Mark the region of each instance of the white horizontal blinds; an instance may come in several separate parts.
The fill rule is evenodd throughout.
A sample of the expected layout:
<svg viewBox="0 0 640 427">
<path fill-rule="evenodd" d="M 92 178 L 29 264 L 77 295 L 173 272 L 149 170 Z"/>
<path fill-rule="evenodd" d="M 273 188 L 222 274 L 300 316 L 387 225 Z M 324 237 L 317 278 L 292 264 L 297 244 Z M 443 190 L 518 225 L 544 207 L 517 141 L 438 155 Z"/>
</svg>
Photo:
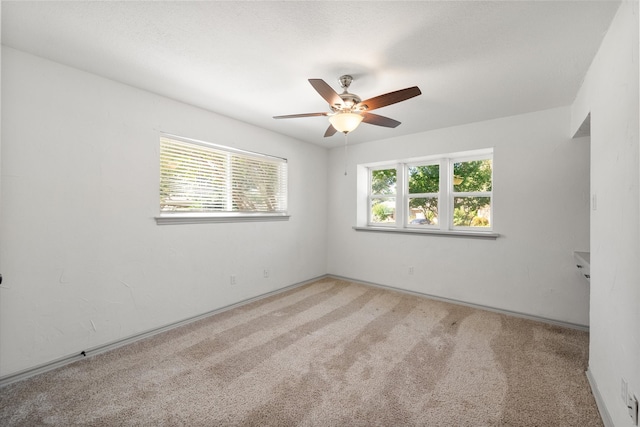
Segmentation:
<svg viewBox="0 0 640 427">
<path fill-rule="evenodd" d="M 162 212 L 191 212 L 224 211 L 226 206 L 226 179 L 228 163 L 226 154 L 193 144 L 163 137 L 160 141 L 160 167 L 161 171 L 160 188 L 160 205 Z"/>
<path fill-rule="evenodd" d="M 204 144 L 188 142 L 166 137 L 160 137 L 160 163 L 161 169 L 160 198 L 161 212 L 184 212 L 188 213 L 225 212 L 287 212 L 287 175 L 286 160 L 224 149 L 220 147 L 211 147 Z"/>
<path fill-rule="evenodd" d="M 286 212 L 287 206 L 287 181 L 286 177 L 287 167 L 286 163 L 282 161 L 274 161 L 263 158 L 255 158 L 247 156 L 231 155 L 232 210 L 243 212 Z"/>
</svg>

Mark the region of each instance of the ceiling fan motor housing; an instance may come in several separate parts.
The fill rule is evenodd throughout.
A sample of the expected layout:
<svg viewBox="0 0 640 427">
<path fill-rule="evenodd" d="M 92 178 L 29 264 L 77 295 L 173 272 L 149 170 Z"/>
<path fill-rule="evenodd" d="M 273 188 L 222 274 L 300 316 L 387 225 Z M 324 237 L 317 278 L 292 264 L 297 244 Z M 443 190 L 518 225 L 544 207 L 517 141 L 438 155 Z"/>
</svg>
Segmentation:
<svg viewBox="0 0 640 427">
<path fill-rule="evenodd" d="M 350 111 L 353 110 L 356 105 L 361 102 L 361 98 L 359 96 L 345 91 L 339 95 L 344 104 L 335 106 L 334 111 L 346 110 Z"/>
<path fill-rule="evenodd" d="M 339 106 L 334 106 L 337 108 L 332 108 L 334 112 L 339 111 L 353 111 L 355 106 L 361 102 L 361 98 L 357 95 L 348 92 L 348 88 L 353 80 L 352 76 L 348 75 L 344 75 L 339 78 L 340 87 L 344 89 L 343 93 L 339 94 L 339 95 L 343 102 L 343 105 Z M 359 111 L 362 108 L 358 108 Z"/>
</svg>

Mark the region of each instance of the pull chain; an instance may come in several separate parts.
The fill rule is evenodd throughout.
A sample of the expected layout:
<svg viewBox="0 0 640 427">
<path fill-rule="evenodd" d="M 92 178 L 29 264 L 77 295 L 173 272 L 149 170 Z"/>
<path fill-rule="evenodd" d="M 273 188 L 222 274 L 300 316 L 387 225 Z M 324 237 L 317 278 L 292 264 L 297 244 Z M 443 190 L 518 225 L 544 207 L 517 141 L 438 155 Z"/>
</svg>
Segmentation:
<svg viewBox="0 0 640 427">
<path fill-rule="evenodd" d="M 344 155 L 344 166 L 345 172 L 344 170 L 344 175 L 347 176 L 347 150 L 348 136 L 348 132 L 345 132 L 345 136 Z"/>
</svg>

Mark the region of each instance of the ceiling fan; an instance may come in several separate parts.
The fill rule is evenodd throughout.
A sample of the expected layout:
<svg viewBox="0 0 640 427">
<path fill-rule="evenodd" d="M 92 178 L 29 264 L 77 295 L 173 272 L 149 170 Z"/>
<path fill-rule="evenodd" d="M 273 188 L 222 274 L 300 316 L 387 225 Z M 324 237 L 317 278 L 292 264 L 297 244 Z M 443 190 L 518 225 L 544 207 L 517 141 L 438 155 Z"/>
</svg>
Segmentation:
<svg viewBox="0 0 640 427">
<path fill-rule="evenodd" d="M 349 75 L 344 75 L 339 78 L 340 85 L 343 89 L 342 93 L 338 94 L 323 79 L 309 79 L 310 84 L 329 104 L 331 112 L 308 113 L 278 116 L 272 118 L 279 119 L 324 116 L 328 117 L 330 124 L 323 137 L 330 137 L 339 131 L 346 134 L 354 130 L 362 122 L 374 125 L 392 128 L 396 127 L 402 123 L 390 118 L 370 113 L 370 111 L 412 98 L 421 94 L 420 89 L 416 86 L 384 94 L 362 101 L 359 96 L 348 92 L 349 87 L 354 78 Z"/>
</svg>

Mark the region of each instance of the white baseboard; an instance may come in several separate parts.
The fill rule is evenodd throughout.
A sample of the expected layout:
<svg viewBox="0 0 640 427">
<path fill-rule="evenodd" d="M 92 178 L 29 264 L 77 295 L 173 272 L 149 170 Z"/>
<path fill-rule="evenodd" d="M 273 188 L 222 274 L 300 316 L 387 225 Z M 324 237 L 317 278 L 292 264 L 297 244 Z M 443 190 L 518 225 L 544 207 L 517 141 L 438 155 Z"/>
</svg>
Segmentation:
<svg viewBox="0 0 640 427">
<path fill-rule="evenodd" d="M 427 298 L 504 314 L 580 330 L 588 331 L 588 326 L 569 323 L 490 307 L 403 289 L 331 274 L 326 274 L 263 294 L 189 318 L 146 331 L 73 354 L 68 355 L 43 364 L 4 376 L 0 378 L 0 388 L 8 385 L 61 367 L 90 356 L 94 356 L 155 335 L 249 303 L 296 288 L 320 279 L 328 277 L 396 291 Z"/>
<path fill-rule="evenodd" d="M 615 427 L 606 407 L 603 399 L 600 393 L 596 382 L 594 377 L 589 369 L 587 369 L 586 374 L 589 383 L 591 387 L 592 393 L 594 397 L 603 422 L 605 427 Z"/>
<path fill-rule="evenodd" d="M 519 312 L 502 309 L 478 304 L 471 303 L 459 300 L 442 297 L 420 292 L 408 290 L 352 278 L 331 274 L 326 276 L 343 280 L 386 289 L 418 296 L 449 303 L 466 306 L 483 310 L 536 321 L 588 332 L 590 327 L 588 325 L 576 324 Z"/>
<path fill-rule="evenodd" d="M 327 277 L 327 275 L 323 275 L 317 277 L 272 291 L 223 307 L 198 315 L 175 322 L 114 341 L 59 358 L 49 362 L 8 375 L 0 377 L 0 388 L 19 381 L 53 370 L 90 356 L 94 356 L 158 334 L 211 316 L 261 299 L 287 291 L 321 279 Z"/>
</svg>

